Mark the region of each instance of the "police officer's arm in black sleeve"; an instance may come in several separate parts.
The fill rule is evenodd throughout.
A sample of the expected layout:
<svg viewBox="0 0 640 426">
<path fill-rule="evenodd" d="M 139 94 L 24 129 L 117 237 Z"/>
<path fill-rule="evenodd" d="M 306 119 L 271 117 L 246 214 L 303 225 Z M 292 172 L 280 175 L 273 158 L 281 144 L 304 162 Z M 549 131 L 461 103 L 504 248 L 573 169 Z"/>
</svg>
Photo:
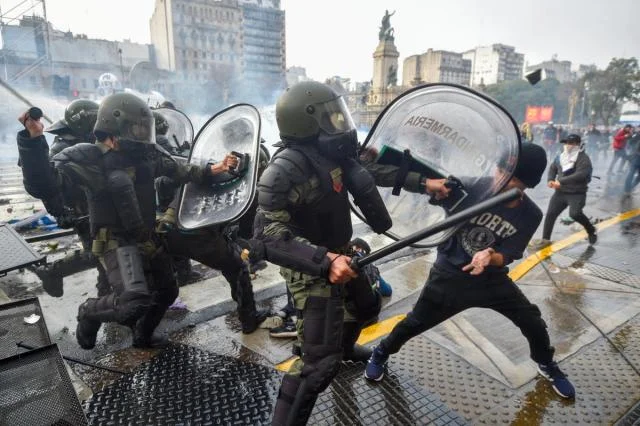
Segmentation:
<svg viewBox="0 0 640 426">
<path fill-rule="evenodd" d="M 382 187 L 394 187 L 396 182 L 399 167 L 391 165 L 383 165 L 372 162 L 362 162 L 363 166 L 369 171 L 374 178 L 377 186 Z M 426 193 L 425 179 L 418 173 L 409 171 L 401 188 L 409 192 L 418 193 Z"/>
<path fill-rule="evenodd" d="M 580 155 L 577 160 L 575 164 L 575 171 L 568 175 L 562 177 L 558 179 L 560 185 L 580 184 L 589 181 L 592 174 L 593 167 L 591 161 L 587 155 Z"/>
<path fill-rule="evenodd" d="M 17 142 L 22 170 L 24 186 L 27 192 L 34 197 L 41 199 L 47 211 L 54 216 L 58 216 L 64 214 L 64 205 L 61 193 L 61 186 L 66 182 L 63 178 L 55 169 L 49 159 L 49 148 L 46 140 L 42 133 L 42 124 L 31 118 L 25 118 L 24 114 L 21 119 L 26 128 L 18 133 Z"/>
<path fill-rule="evenodd" d="M 375 162 L 376 152 L 373 150 L 365 149 L 358 158 L 360 162 L 370 174 L 374 177 L 376 185 L 380 187 L 395 187 L 397 183 L 398 175 L 400 167 L 388 164 L 379 164 Z M 401 188 L 409 192 L 424 194 L 439 194 L 438 198 L 444 198 L 450 190 L 444 186 L 445 179 L 429 179 L 416 172 L 408 171 Z"/>
<path fill-rule="evenodd" d="M 206 167 L 201 167 L 196 165 L 179 163 L 164 151 L 158 151 L 155 164 L 156 168 L 155 173 L 155 177 L 166 176 L 174 180 L 179 184 L 190 182 L 201 184 L 206 183 L 208 179 L 215 175 L 227 172 L 233 167 L 237 166 L 237 158 L 229 153 L 222 161 L 211 164 Z"/>
<path fill-rule="evenodd" d="M 276 157 L 263 174 L 258 185 L 258 200 L 259 204 L 254 225 L 254 240 L 252 240 L 252 250 L 258 252 L 256 256 L 278 265 L 287 267 L 314 276 L 327 277 L 331 266 L 327 248 L 314 245 L 307 240 L 298 235 L 292 223 L 292 212 L 304 203 L 306 193 L 310 190 L 311 183 L 301 170 L 295 167 L 287 167 L 286 160 Z"/>
</svg>

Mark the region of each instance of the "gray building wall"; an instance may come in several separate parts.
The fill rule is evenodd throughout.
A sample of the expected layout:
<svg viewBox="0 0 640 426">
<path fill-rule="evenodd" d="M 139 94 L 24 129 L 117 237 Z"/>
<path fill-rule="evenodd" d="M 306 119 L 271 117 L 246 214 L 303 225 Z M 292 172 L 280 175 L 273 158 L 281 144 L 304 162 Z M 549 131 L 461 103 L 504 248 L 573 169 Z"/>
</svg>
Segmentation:
<svg viewBox="0 0 640 426">
<path fill-rule="evenodd" d="M 69 79 L 68 95 L 75 94 L 79 97 L 97 98 L 97 81 L 101 74 L 109 72 L 117 76 L 122 82 L 126 82 L 130 69 L 138 62 L 152 60 L 150 45 L 122 41 L 118 42 L 88 38 L 84 36 L 56 30 L 39 17 L 25 17 L 16 25 L 3 26 L 3 47 L 1 52 L 0 73 L 12 85 L 53 92 L 55 79 Z M 47 27 L 49 41 L 46 40 Z"/>
<path fill-rule="evenodd" d="M 542 62 L 538 64 L 527 66 L 524 73 L 527 74 L 538 69 L 543 69 L 547 77 L 554 78 L 560 82 L 569 82 L 574 80 L 574 75 L 571 70 L 572 65 L 571 61 L 560 61 L 554 58 L 550 60 Z"/>
<path fill-rule="evenodd" d="M 286 87 L 286 53 L 285 30 L 285 12 L 271 5 L 273 7 L 257 6 L 254 1 L 243 1 L 242 7 L 243 15 L 243 76 L 244 84 L 252 85 L 263 94 L 265 102 L 273 102 L 278 94 Z"/>
<path fill-rule="evenodd" d="M 469 85 L 471 70 L 471 61 L 463 58 L 461 53 L 439 50 L 435 51 L 431 49 L 420 55 L 410 56 L 403 61 L 403 86 L 413 86 L 424 83 L 451 83 L 463 85 Z"/>
<path fill-rule="evenodd" d="M 501 44 L 494 44 L 487 46 L 480 46 L 463 53 L 463 58 L 471 60 L 472 64 L 471 75 L 470 81 L 472 86 L 495 84 L 500 81 L 521 79 L 523 75 L 524 55 L 515 51 L 514 47 Z"/>
</svg>

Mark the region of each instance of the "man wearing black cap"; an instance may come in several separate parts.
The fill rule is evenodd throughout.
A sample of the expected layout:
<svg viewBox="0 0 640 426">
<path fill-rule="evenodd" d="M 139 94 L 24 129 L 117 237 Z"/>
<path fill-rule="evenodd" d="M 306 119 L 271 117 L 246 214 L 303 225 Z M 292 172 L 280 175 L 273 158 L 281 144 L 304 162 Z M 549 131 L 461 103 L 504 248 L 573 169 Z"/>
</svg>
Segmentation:
<svg viewBox="0 0 640 426">
<path fill-rule="evenodd" d="M 586 194 L 593 170 L 591 160 L 582 148 L 580 135 L 571 134 L 561 141 L 564 146 L 563 152 L 554 159 L 550 166 L 548 174 L 548 186 L 556 190 L 549 203 L 543 229 L 543 235 L 541 243 L 547 245 L 549 244 L 555 221 L 562 211 L 569 207 L 569 214 L 571 218 L 582 225 L 587 232 L 589 244 L 595 244 L 597 240 L 596 230 L 583 211 L 586 201 Z"/>
<path fill-rule="evenodd" d="M 528 242 L 541 222 L 542 212 L 530 198 L 523 193 L 521 198 L 505 205 L 498 206 L 472 219 L 450 238 L 438 247 L 438 254 L 423 290 L 412 310 L 373 351 L 365 370 L 365 378 L 379 382 L 384 377 L 385 365 L 389 356 L 397 352 L 409 339 L 422 333 L 462 311 L 474 307 L 488 308 L 499 312 L 518 326 L 529 342 L 531 357 L 537 363 L 539 373 L 551 382 L 554 390 L 563 398 L 573 398 L 576 390 L 553 360 L 554 349 L 551 345 L 545 322 L 538 307 L 530 302 L 509 277 L 507 265 L 514 260 L 521 258 Z M 522 190 L 535 187 L 540 181 L 547 164 L 546 153 L 541 146 L 524 142 L 515 172 L 504 190 L 515 188 Z M 502 175 L 504 170 L 498 165 L 496 173 Z"/>
</svg>

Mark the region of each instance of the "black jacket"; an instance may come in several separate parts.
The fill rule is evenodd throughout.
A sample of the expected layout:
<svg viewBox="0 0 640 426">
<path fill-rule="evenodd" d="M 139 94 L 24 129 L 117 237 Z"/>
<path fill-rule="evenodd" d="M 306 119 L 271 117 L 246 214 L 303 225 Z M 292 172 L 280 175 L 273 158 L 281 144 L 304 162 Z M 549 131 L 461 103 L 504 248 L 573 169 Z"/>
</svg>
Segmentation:
<svg viewBox="0 0 640 426">
<path fill-rule="evenodd" d="M 548 173 L 548 181 L 558 180 L 561 186 L 557 191 L 564 193 L 586 193 L 588 188 L 588 184 L 591 180 L 593 168 L 589 157 L 584 151 L 578 154 L 577 160 L 573 168 L 563 173 L 560 163 L 560 156 L 557 156 L 551 164 Z"/>
</svg>

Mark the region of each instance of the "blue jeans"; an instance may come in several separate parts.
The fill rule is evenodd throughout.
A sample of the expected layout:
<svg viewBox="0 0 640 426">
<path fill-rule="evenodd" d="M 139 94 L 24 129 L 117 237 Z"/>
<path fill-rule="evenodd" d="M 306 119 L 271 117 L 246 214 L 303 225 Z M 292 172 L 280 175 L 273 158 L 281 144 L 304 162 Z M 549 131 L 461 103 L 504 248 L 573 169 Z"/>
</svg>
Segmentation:
<svg viewBox="0 0 640 426">
<path fill-rule="evenodd" d="M 630 162 L 630 166 L 628 174 L 625 182 L 624 189 L 625 193 L 631 193 L 635 187 L 640 181 L 640 155 L 634 155 Z"/>
</svg>

